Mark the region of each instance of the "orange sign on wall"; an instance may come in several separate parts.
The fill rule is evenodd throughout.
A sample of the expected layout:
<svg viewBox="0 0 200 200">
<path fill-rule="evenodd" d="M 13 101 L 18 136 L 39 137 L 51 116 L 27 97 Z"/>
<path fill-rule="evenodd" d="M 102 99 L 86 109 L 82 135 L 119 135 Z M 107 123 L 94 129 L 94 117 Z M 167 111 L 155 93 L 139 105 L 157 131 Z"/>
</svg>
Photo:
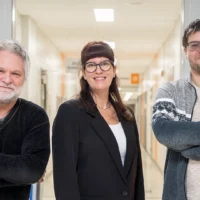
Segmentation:
<svg viewBox="0 0 200 200">
<path fill-rule="evenodd" d="M 131 84 L 139 84 L 140 78 L 139 74 L 133 73 L 131 75 Z"/>
</svg>

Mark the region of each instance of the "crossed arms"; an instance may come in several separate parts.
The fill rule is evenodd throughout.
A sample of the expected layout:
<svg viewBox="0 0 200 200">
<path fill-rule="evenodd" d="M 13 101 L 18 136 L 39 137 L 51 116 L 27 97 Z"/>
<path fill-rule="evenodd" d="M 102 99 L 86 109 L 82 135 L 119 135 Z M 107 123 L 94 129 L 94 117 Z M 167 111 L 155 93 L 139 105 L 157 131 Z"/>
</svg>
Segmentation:
<svg viewBox="0 0 200 200">
<path fill-rule="evenodd" d="M 31 123 L 31 128 L 27 131 L 26 135 L 23 140 L 21 148 L 21 154 L 17 155 L 12 155 L 0 153 L 0 187 L 4 187 L 22 185 L 26 185 L 34 183 L 38 181 L 42 181 L 42 177 L 43 177 L 48 160 L 50 152 L 49 131 L 49 123 L 48 118 L 45 113 L 40 113 L 40 117 L 35 117 Z M 41 123 L 41 118 L 43 119 Z"/>
<path fill-rule="evenodd" d="M 175 104 L 173 100 L 173 96 L 167 91 L 161 88 L 158 92 L 159 99 L 158 97 L 153 108 L 153 114 L 152 127 L 156 137 L 159 142 L 164 145 L 168 148 L 181 153 L 184 157 L 195 160 L 200 160 L 200 122 L 196 122 L 188 121 L 191 119 L 185 117 L 186 113 L 177 114 L 177 109 Z M 182 116 L 182 122 L 180 119 Z"/>
</svg>

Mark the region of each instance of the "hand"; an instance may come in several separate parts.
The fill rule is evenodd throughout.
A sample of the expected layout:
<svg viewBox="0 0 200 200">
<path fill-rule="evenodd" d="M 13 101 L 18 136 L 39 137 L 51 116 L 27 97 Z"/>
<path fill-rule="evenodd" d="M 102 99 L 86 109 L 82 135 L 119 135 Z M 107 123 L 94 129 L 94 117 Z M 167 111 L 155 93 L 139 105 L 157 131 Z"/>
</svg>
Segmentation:
<svg viewBox="0 0 200 200">
<path fill-rule="evenodd" d="M 181 152 L 182 156 L 184 156 L 186 158 L 198 161 L 200 161 L 200 146 L 195 146 L 195 147 L 185 150 Z"/>
<path fill-rule="evenodd" d="M 37 183 L 42 183 L 44 181 L 45 173 L 46 175 L 46 170 L 45 170 L 42 176 L 38 181 Z"/>
</svg>

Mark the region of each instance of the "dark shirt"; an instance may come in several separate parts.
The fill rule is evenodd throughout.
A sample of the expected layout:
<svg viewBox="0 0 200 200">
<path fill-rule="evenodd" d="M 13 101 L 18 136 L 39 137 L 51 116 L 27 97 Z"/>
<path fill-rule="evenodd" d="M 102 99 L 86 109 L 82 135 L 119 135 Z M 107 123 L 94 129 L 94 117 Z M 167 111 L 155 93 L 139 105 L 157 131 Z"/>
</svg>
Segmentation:
<svg viewBox="0 0 200 200">
<path fill-rule="evenodd" d="M 1 118 L 0 119 L 0 127 L 2 125 L 5 118 L 5 117 Z"/>
<path fill-rule="evenodd" d="M 36 182 L 40 179 L 44 172 L 48 161 L 50 152 L 49 131 L 49 122 L 48 117 L 46 113 L 42 108 L 35 104 L 29 101 L 22 99 L 18 99 L 16 103 L 10 112 L 3 121 L 0 125 L 0 200 L 28 200 L 29 198 L 31 184 Z"/>
</svg>

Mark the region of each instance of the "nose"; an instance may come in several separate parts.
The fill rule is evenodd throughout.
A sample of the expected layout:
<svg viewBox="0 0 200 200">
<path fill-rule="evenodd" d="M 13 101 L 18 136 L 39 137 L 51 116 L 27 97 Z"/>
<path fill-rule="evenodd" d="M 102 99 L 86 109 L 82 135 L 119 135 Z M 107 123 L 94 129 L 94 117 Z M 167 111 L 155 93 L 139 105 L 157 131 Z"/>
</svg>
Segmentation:
<svg viewBox="0 0 200 200">
<path fill-rule="evenodd" d="M 97 63 L 96 68 L 97 66 L 96 73 L 102 73 L 102 71 L 100 67 L 100 64 L 98 64 Z"/>
<path fill-rule="evenodd" d="M 11 74 L 4 74 L 2 78 L 2 80 L 5 84 L 9 85 L 12 81 L 12 79 L 10 75 Z"/>
<path fill-rule="evenodd" d="M 200 51 L 200 44 L 198 44 L 197 52 L 198 51 Z"/>
</svg>

